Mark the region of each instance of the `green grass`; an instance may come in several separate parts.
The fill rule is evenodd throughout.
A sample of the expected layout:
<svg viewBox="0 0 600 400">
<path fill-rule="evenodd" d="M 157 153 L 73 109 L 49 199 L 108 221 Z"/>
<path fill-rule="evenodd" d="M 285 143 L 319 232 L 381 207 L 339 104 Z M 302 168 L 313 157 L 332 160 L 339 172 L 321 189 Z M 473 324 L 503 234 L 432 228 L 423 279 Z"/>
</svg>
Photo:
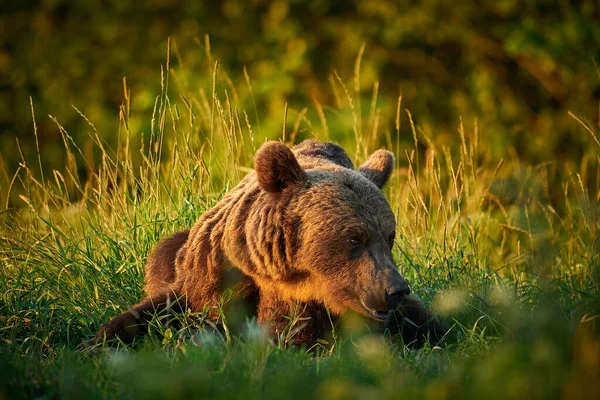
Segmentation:
<svg viewBox="0 0 600 400">
<path fill-rule="evenodd" d="M 282 110 L 283 131 L 267 134 L 252 124 L 255 109 L 241 110 L 214 67 L 212 97 L 173 91 L 164 76 L 162 93 L 156 98 L 151 132 L 130 132 L 130 98 L 126 96 L 120 115 L 118 147 L 110 149 L 89 120 L 89 142 L 77 144 L 57 121 L 67 154 L 64 167 L 49 172 L 22 162 L 16 177 L 0 187 L 3 209 L 0 213 L 0 398 L 30 397 L 121 398 L 157 397 L 272 398 L 306 397 L 329 398 L 528 398 L 582 398 L 600 394 L 599 284 L 600 243 L 598 130 L 581 120 L 572 120 L 591 143 L 583 159 L 557 161 L 531 166 L 516 158 L 493 160 L 488 134 L 473 123 L 459 124 L 453 145 L 442 145 L 428 129 L 420 129 L 398 99 L 398 114 L 391 120 L 379 120 L 376 92 L 366 103 L 359 92 L 360 59 L 352 86 L 339 79 L 331 84 L 344 105 L 340 109 L 314 104 L 317 120 L 311 121 L 303 111 Z M 385 191 L 398 219 L 398 235 L 394 253 L 400 269 L 418 296 L 440 314 L 451 330 L 441 347 L 413 350 L 365 332 L 363 320 L 348 314 L 334 338 L 311 350 L 286 347 L 283 339 L 269 341 L 251 319 L 241 335 L 216 335 L 187 315 L 180 330 L 166 329 L 158 319 L 151 327 L 149 336 L 130 348 L 90 348 L 86 343 L 103 323 L 143 297 L 143 265 L 151 246 L 170 233 L 190 226 L 252 167 L 253 153 L 265 137 L 290 141 L 310 137 L 324 139 L 333 134 L 357 164 L 380 145 L 396 152 L 399 166 Z M 411 138 L 399 138 L 401 123 L 411 127 Z M 251 85 L 243 82 L 248 98 L 252 97 Z M 352 126 L 349 131 L 332 132 L 339 126 Z M 21 204 L 8 201 L 18 194 Z M 43 148 L 38 151 L 39 160 L 45 157 Z"/>
</svg>

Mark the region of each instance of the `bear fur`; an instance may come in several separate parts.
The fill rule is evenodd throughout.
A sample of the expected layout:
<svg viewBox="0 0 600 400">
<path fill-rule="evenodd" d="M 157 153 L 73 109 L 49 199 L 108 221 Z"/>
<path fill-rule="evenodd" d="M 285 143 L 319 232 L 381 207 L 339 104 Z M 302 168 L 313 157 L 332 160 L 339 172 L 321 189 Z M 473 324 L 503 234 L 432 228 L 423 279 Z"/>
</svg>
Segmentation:
<svg viewBox="0 0 600 400">
<path fill-rule="evenodd" d="M 131 342 L 134 336 L 144 333 L 151 314 L 169 309 L 203 311 L 213 318 L 218 318 L 216 307 L 209 307 L 219 303 L 225 289 L 229 288 L 257 315 L 259 324 L 267 326 L 272 335 L 279 335 L 290 324 L 287 316 L 301 310 L 303 324 L 294 337 L 294 343 L 310 345 L 325 335 L 333 320 L 350 309 L 376 321 L 392 335 L 401 334 L 405 342 L 419 346 L 428 338 L 435 343 L 445 334 L 443 327 L 410 293 L 408 285 L 399 273 L 391 253 L 396 229 L 394 215 L 381 190 L 391 175 L 394 165 L 393 153 L 382 150 L 376 151 L 356 170 L 344 150 L 335 144 L 309 140 L 290 148 L 279 142 L 266 142 L 255 154 L 255 169 L 211 209 L 205 212 L 190 230 L 177 233 L 159 243 L 150 254 L 146 267 L 145 283 L 146 299 L 102 326 L 97 337 L 102 340 L 118 337 L 125 342 Z"/>
</svg>

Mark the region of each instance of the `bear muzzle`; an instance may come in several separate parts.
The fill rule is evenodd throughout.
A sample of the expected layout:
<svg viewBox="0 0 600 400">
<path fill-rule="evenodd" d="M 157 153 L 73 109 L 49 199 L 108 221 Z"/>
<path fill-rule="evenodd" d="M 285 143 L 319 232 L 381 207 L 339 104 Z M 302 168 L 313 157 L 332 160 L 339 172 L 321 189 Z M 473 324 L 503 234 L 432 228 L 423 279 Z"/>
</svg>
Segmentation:
<svg viewBox="0 0 600 400">
<path fill-rule="evenodd" d="M 361 305 L 369 315 L 378 320 L 383 320 L 388 317 L 389 313 L 398 308 L 405 297 L 411 293 L 407 283 L 398 273 L 391 282 L 385 282 L 387 287 L 383 293 L 373 296 L 366 296 L 365 299 L 360 298 Z"/>
<path fill-rule="evenodd" d="M 407 283 L 402 279 L 402 282 L 387 289 L 386 292 L 386 298 L 388 305 L 391 309 L 396 309 L 397 307 L 404 297 L 410 295 L 410 289 Z"/>
</svg>

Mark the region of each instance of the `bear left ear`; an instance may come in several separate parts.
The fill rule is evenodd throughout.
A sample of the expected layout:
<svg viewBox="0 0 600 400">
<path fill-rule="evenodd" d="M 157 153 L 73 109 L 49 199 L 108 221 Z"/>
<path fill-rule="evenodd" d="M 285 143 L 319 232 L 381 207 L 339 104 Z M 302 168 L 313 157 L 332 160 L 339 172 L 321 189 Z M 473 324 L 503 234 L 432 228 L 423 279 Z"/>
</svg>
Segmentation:
<svg viewBox="0 0 600 400">
<path fill-rule="evenodd" d="M 395 162 L 395 158 L 392 152 L 384 150 L 378 150 L 369 157 L 366 162 L 361 165 L 358 170 L 363 175 L 381 189 L 386 183 L 390 177 L 394 167 Z"/>
<path fill-rule="evenodd" d="M 274 141 L 268 141 L 258 150 L 255 156 L 255 169 L 260 187 L 264 190 L 270 192 L 280 192 L 288 187 L 306 182 L 308 178 L 305 172 L 299 164 L 296 158 L 292 152 L 287 146 L 280 142 Z"/>
</svg>

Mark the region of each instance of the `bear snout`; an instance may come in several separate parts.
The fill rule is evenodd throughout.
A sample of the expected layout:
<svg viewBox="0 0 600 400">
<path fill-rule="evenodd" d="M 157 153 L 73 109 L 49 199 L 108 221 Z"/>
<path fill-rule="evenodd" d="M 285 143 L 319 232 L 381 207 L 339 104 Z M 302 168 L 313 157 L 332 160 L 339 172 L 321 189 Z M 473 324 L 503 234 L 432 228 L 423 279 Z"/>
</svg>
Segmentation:
<svg viewBox="0 0 600 400">
<path fill-rule="evenodd" d="M 389 309 L 396 309 L 405 296 L 408 296 L 410 293 L 410 289 L 407 283 L 403 279 L 402 282 L 386 289 L 386 297 Z"/>
<path fill-rule="evenodd" d="M 398 271 L 397 267 L 395 266 L 386 268 L 384 277 L 381 283 L 380 289 L 383 293 L 380 294 L 381 298 L 384 299 L 386 305 L 389 310 L 395 310 L 399 305 L 403 299 L 411 293 L 408 283 Z"/>
<path fill-rule="evenodd" d="M 398 308 L 404 300 L 411 292 L 408 284 L 398 271 L 396 266 L 392 267 L 388 267 L 376 270 L 378 272 L 375 276 L 371 276 L 369 284 L 365 285 L 369 288 L 359 297 L 361 305 L 368 313 L 368 314 L 376 319 L 382 319 L 386 317 L 389 312 Z"/>
</svg>

